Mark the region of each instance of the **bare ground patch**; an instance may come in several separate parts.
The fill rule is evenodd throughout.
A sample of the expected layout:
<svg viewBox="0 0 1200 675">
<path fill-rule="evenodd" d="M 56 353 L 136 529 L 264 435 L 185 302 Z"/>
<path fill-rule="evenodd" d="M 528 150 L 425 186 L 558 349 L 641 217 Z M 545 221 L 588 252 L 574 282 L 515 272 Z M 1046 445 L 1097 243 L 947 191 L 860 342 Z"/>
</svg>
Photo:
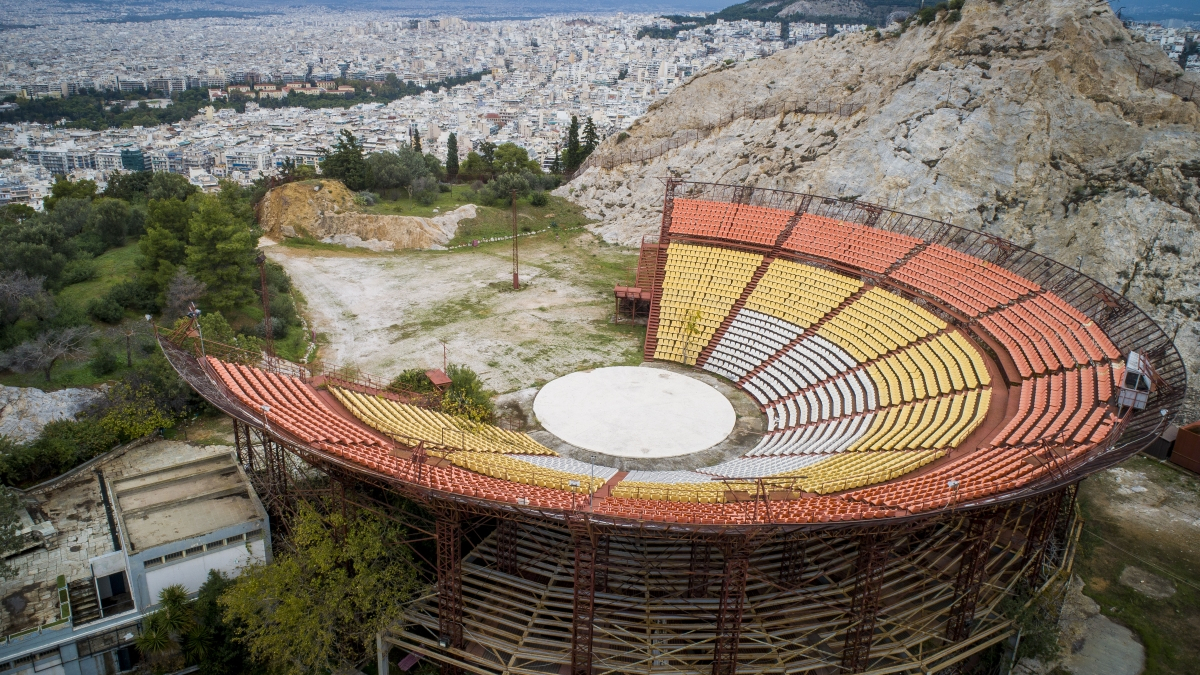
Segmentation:
<svg viewBox="0 0 1200 675">
<path fill-rule="evenodd" d="M 284 266 L 307 301 L 309 320 L 322 341 L 321 358 L 388 378 L 411 367 L 441 367 L 444 340 L 451 362 L 472 366 L 494 391 L 507 392 L 541 383 L 585 367 L 638 363 L 645 328 L 612 324 L 612 284 L 626 280 L 637 259 L 636 250 L 608 245 L 588 233 L 557 237 L 549 234 L 521 239 L 521 291 L 512 290 L 511 244 L 500 243 L 450 252 L 404 251 L 392 255 L 282 247 L 266 248 L 267 255 Z"/>
</svg>

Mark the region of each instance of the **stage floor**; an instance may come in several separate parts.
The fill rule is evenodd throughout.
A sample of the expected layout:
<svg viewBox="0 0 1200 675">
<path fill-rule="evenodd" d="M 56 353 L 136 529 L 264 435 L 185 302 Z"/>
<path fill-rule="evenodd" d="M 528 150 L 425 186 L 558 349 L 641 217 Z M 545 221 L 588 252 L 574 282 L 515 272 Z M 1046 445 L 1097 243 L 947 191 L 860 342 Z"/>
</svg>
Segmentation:
<svg viewBox="0 0 1200 675">
<path fill-rule="evenodd" d="M 619 457 L 654 459 L 679 456 L 701 451 L 720 443 L 733 429 L 737 416 L 729 400 L 712 386 L 687 376 L 655 368 L 633 367 L 609 367 L 566 375 L 547 384 L 537 393 L 533 408 L 538 421 L 548 432 L 577 447 Z"/>
</svg>

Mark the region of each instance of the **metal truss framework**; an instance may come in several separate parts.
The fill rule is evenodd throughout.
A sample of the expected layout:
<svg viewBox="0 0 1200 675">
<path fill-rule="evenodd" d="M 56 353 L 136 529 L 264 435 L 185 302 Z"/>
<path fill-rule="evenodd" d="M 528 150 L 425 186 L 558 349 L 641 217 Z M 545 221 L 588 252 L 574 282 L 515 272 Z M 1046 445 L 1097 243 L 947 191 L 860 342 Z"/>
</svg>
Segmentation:
<svg viewBox="0 0 1200 675">
<path fill-rule="evenodd" d="M 1066 528 L 1048 527 L 1049 509 L 1059 509 L 1059 500 L 1029 500 L 981 513 L 951 513 L 909 525 L 799 532 L 778 530 L 754 537 L 741 533 L 679 539 L 620 531 L 578 516 L 564 524 L 515 519 L 486 538 L 461 562 L 463 648 L 445 650 L 437 642 L 444 612 L 438 595 L 409 605 L 402 620 L 384 638 L 387 643 L 465 672 L 501 675 L 531 675 L 566 669 L 577 675 L 783 673 L 861 672 L 920 673 L 952 669 L 966 657 L 1013 634 L 1011 622 L 996 610 L 1004 596 L 1020 591 L 1036 563 L 1052 576 L 1070 561 L 1077 529 L 1072 511 Z M 694 575 L 698 550 L 708 550 L 708 577 L 720 585 L 721 593 L 696 597 Z M 501 546 L 512 547 L 522 574 L 501 571 Z M 1056 553 L 1041 558 L 1026 554 L 1036 545 Z"/>
</svg>

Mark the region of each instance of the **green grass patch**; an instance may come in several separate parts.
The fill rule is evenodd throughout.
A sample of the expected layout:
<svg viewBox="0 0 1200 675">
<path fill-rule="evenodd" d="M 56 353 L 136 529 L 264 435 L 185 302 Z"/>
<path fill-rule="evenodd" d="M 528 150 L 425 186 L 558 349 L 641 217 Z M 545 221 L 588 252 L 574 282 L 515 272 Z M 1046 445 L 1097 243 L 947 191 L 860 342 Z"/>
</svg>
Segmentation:
<svg viewBox="0 0 1200 675">
<path fill-rule="evenodd" d="M 449 193 L 439 192 L 435 201 L 429 205 L 424 205 L 410 198 L 406 189 L 392 189 L 380 191 L 381 200 L 374 205 L 362 208 L 365 213 L 384 215 L 397 215 L 423 217 L 427 218 L 441 215 L 458 207 L 472 202 L 473 193 L 467 185 L 454 185 Z"/>
<path fill-rule="evenodd" d="M 137 269 L 136 260 L 140 251 L 136 242 L 125 246 L 107 251 L 95 259 L 97 278 L 68 286 L 57 293 L 60 299 L 71 306 L 82 309 L 93 299 L 103 297 L 117 284 L 132 279 Z"/>
<path fill-rule="evenodd" d="M 1146 675 L 1182 675 L 1195 672 L 1196 663 L 1200 663 L 1200 640 L 1195 639 L 1200 624 L 1200 557 L 1195 540 L 1185 541 L 1159 532 L 1140 517 L 1135 521 L 1128 514 L 1128 506 L 1121 509 L 1111 508 L 1112 502 L 1126 499 L 1117 494 L 1118 484 L 1109 474 L 1101 473 L 1083 482 L 1079 502 L 1085 522 L 1075 569 L 1086 584 L 1084 593 L 1099 603 L 1102 613 L 1134 630 L 1146 649 Z M 1164 527 L 1175 526 L 1183 518 L 1197 518 L 1195 501 L 1178 498 L 1200 494 L 1200 479 L 1155 461 L 1138 456 L 1120 466 L 1125 469 L 1146 474 L 1148 480 L 1166 491 L 1167 495 L 1157 506 L 1169 515 L 1162 518 Z M 1167 599 L 1152 599 L 1120 583 L 1119 579 L 1125 567 L 1132 565 L 1173 582 L 1176 593 Z"/>
<path fill-rule="evenodd" d="M 344 253 L 351 250 L 367 254 L 374 254 L 368 249 L 350 249 L 340 244 L 324 243 L 312 238 L 303 237 L 305 238 L 298 237 L 294 238 L 289 237 L 283 239 L 280 245 L 290 248 L 340 252 Z"/>
<path fill-rule="evenodd" d="M 559 230 L 582 227 L 590 222 L 584 215 L 580 207 L 556 196 L 547 195 L 548 200 L 545 206 L 535 207 L 522 200 L 518 200 L 517 207 L 518 229 L 523 232 L 534 232 L 550 229 L 552 223 L 556 223 Z M 512 208 L 481 207 L 477 208 L 477 218 L 461 220 L 456 235 L 449 243 L 449 247 L 467 244 L 476 239 L 481 240 L 498 237 L 512 237 Z"/>
</svg>

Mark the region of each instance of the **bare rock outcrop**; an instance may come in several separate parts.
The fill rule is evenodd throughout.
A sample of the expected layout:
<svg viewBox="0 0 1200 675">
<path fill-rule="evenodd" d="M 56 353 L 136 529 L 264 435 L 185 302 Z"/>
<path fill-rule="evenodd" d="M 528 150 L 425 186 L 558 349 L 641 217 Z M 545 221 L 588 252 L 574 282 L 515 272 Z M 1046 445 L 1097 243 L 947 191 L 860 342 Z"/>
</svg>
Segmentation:
<svg viewBox="0 0 1200 675">
<path fill-rule="evenodd" d="M 378 215 L 358 213 L 339 213 L 325 212 L 308 229 L 312 236 L 319 238 L 334 237 L 341 235 L 351 235 L 363 241 L 374 240 L 380 242 L 379 250 L 410 249 L 429 249 L 443 246 L 453 238 L 461 220 L 476 217 L 476 207 L 471 203 L 446 213 L 430 218 L 394 215 Z"/>
<path fill-rule="evenodd" d="M 354 198 L 354 194 L 338 180 L 312 180 L 281 185 L 267 192 L 259 207 L 259 220 L 267 236 L 275 240 L 291 237 L 303 236 L 348 246 L 366 248 L 377 251 L 389 251 L 401 249 L 425 249 L 442 247 L 454 237 L 459 221 L 476 217 L 476 205 L 469 204 L 432 218 L 362 213 Z"/>
<path fill-rule="evenodd" d="M 1169 75 L 1180 71 L 1158 48 L 1129 34 L 1104 0 L 967 0 L 959 21 L 949 22 L 944 12 L 936 22 L 897 33 L 838 35 L 758 60 L 706 70 L 657 104 L 628 131 L 628 138 L 610 137 L 596 152 L 605 153 L 657 146 L 672 137 L 702 129 L 708 135 L 651 160 L 607 169 L 592 168 L 556 192 L 582 205 L 604 239 L 631 245 L 658 228 L 663 185 L 655 179 L 670 174 L 693 180 L 743 184 L 862 199 L 1002 236 L 1080 269 L 1135 301 L 1173 335 L 1193 377 L 1200 369 L 1200 186 L 1200 106 L 1140 81 L 1137 73 Z M 746 115 L 724 123 L 731 109 L 794 100 L 851 102 L 862 107 L 849 116 L 789 113 L 759 120 Z M 1192 387 L 1183 418 L 1200 418 L 1200 388 Z"/>
<path fill-rule="evenodd" d="M 47 392 L 34 388 L 23 388 L 0 385 L 0 435 L 21 443 L 35 440 L 45 426 L 51 422 L 74 419 L 77 414 L 104 394 L 98 390 L 76 388 Z"/>
</svg>

